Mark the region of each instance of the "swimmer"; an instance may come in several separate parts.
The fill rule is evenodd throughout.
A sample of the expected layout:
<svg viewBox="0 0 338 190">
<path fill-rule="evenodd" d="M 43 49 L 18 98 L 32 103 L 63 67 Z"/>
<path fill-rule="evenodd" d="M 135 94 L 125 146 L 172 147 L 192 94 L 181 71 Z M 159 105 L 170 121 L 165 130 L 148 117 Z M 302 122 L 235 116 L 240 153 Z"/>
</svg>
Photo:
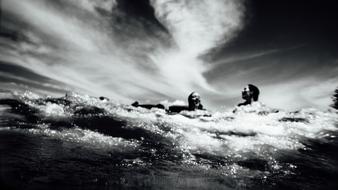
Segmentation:
<svg viewBox="0 0 338 190">
<path fill-rule="evenodd" d="M 136 101 L 132 104 L 130 104 L 134 107 L 141 107 L 147 109 L 157 108 L 160 109 L 165 109 L 164 105 L 160 104 L 155 105 L 151 104 L 140 104 L 138 103 L 140 102 Z"/>
<path fill-rule="evenodd" d="M 246 100 L 244 102 L 237 105 L 238 106 L 245 106 L 251 104 L 253 102 L 257 102 L 259 98 L 259 93 L 260 93 L 259 89 L 255 85 L 249 84 L 248 83 L 248 87 L 247 85 L 242 92 L 242 99 Z"/>
<path fill-rule="evenodd" d="M 192 92 L 188 97 L 188 106 L 186 106 L 174 105 L 169 107 L 169 112 L 176 113 L 178 113 L 182 111 L 189 111 L 204 110 L 202 103 L 201 105 L 201 100 L 200 95 L 196 92 Z"/>
</svg>

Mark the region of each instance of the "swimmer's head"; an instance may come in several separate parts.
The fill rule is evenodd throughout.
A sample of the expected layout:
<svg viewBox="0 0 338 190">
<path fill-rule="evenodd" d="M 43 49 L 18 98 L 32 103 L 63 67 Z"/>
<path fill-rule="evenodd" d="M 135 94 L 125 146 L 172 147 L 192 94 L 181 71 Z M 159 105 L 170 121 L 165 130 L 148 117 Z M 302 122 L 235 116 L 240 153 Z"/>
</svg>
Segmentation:
<svg viewBox="0 0 338 190">
<path fill-rule="evenodd" d="M 247 101 L 258 101 L 259 97 L 259 93 L 260 93 L 259 89 L 255 85 L 249 84 L 243 89 L 242 94 L 242 98 Z"/>
<path fill-rule="evenodd" d="M 198 108 L 201 104 L 201 99 L 199 94 L 195 92 L 193 92 L 189 95 L 188 99 L 189 109 L 193 110 L 198 109 Z"/>
<path fill-rule="evenodd" d="M 247 101 L 251 100 L 252 95 L 250 91 L 248 86 L 244 87 L 244 88 L 242 92 L 242 99 L 247 100 Z"/>
</svg>

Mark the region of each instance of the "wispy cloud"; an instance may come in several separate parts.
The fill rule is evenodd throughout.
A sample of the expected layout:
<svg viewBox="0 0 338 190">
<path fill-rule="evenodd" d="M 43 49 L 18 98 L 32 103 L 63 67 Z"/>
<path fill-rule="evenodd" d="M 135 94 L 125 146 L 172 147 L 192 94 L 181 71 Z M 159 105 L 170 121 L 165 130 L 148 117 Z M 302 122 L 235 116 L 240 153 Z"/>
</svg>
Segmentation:
<svg viewBox="0 0 338 190">
<path fill-rule="evenodd" d="M 302 44 L 294 46 L 293 46 L 286 48 L 270 49 L 264 50 L 260 50 L 248 53 L 241 53 L 234 55 L 229 55 L 224 58 L 222 57 L 217 58 L 217 61 L 211 63 L 209 69 L 212 69 L 218 66 L 223 65 L 230 63 L 233 63 L 246 61 L 250 61 L 254 59 L 262 58 L 268 56 L 270 56 L 274 54 L 281 53 L 298 49 L 298 48 L 302 48 L 306 46 L 306 44 Z"/>
<path fill-rule="evenodd" d="M 194 90 L 200 91 L 208 107 L 231 106 L 241 101 L 240 92 L 247 83 L 254 83 L 260 87 L 262 101 L 273 107 L 296 108 L 307 106 L 320 106 L 329 104 L 330 93 L 337 83 L 338 68 L 336 58 L 330 58 L 325 54 L 319 55 L 320 50 L 309 51 L 305 45 L 298 45 L 288 48 L 260 49 L 247 52 L 226 53 L 217 58 L 215 62 L 209 63 L 200 58 L 211 49 L 227 43 L 236 37 L 243 26 L 244 11 L 243 0 L 150 0 L 155 12 L 154 18 L 167 30 L 160 30 L 150 22 L 121 13 L 117 8 L 118 0 L 37 0 L 33 1 L 11 0 L 3 0 L 4 12 L 12 17 L 6 20 L 23 37 L 18 41 L 12 41 L 10 46 L 2 44 L 0 54 L 2 60 L 22 68 L 27 68 L 38 75 L 59 82 L 59 87 L 68 90 L 80 91 L 94 95 L 102 95 L 126 102 L 136 99 L 146 100 L 179 99 L 185 100 L 187 95 Z M 15 82 L 20 83 L 22 77 L 15 74 L 6 73 L 7 78 L 20 79 Z M 39 84 L 39 79 L 30 78 L 30 83 Z"/>
<path fill-rule="evenodd" d="M 199 56 L 220 43 L 224 43 L 236 35 L 236 31 L 241 30 L 243 13 L 242 1 L 229 0 L 201 1 L 196 2 L 192 0 L 174 1 L 161 0 L 151 1 L 155 9 L 156 16 L 169 31 L 171 38 L 164 39 L 172 42 L 172 46 L 157 44 L 157 35 L 151 36 L 139 27 L 143 24 L 138 19 L 128 18 L 134 22 L 126 23 L 113 23 L 112 17 L 120 13 L 106 7 L 116 5 L 115 1 L 98 0 L 94 1 L 85 0 L 81 1 L 76 0 L 66 1 L 60 0 L 56 1 L 42 0 L 29 1 L 13 0 L 5 0 L 4 5 L 5 10 L 15 16 L 19 23 L 24 23 L 24 27 L 17 27 L 18 31 L 26 36 L 29 40 L 20 42 L 17 47 L 18 56 L 13 58 L 11 62 L 29 68 L 35 72 L 66 84 L 75 90 L 81 90 L 96 95 L 104 95 L 113 97 L 120 100 L 129 100 L 136 97 L 143 97 L 150 94 L 157 96 L 161 94 L 175 99 L 184 97 L 191 91 L 197 89 L 211 92 L 214 88 L 208 84 L 202 73 L 207 69 Z M 109 17 L 96 12 L 96 8 L 105 8 Z M 45 50 L 37 52 L 37 46 Z M 32 42 L 34 46 L 24 45 Z M 67 6 L 71 6 L 72 10 L 70 12 Z M 15 60 L 21 58 L 21 63 Z M 57 6 L 54 2 L 59 2 Z"/>
</svg>

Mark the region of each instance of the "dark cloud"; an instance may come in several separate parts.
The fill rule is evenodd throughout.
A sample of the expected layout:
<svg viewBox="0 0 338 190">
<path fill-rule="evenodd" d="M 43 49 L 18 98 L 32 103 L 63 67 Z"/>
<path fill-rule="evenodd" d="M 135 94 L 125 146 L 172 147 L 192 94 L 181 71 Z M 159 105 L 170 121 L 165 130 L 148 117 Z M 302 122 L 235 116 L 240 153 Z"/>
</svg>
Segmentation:
<svg viewBox="0 0 338 190">
<path fill-rule="evenodd" d="M 67 91 L 59 87 L 64 86 L 66 86 L 65 85 L 47 77 L 36 73 L 33 71 L 21 66 L 10 63 L 5 63 L 7 62 L 0 61 L 0 78 L 1 84 L 4 84 L 8 83 L 12 84 L 12 88 L 16 90 L 18 90 L 21 88 L 26 88 L 25 90 L 31 89 L 39 90 L 48 91 L 46 92 L 63 93 Z"/>
</svg>

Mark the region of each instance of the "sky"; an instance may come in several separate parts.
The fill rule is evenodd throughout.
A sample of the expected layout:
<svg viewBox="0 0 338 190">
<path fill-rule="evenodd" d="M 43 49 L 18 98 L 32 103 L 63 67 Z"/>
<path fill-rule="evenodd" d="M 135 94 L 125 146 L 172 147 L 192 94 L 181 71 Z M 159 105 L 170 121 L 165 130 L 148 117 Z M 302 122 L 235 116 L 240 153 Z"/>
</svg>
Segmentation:
<svg viewBox="0 0 338 190">
<path fill-rule="evenodd" d="M 201 94 L 204 107 L 212 109 L 232 107 L 241 101 L 241 90 L 248 84 L 255 84 L 261 91 L 260 101 L 271 107 L 287 109 L 295 109 L 307 107 L 327 108 L 331 102 L 331 95 L 338 84 L 338 15 L 337 11 L 338 3 L 334 0 L 315 1 L 311 0 L 149 0 L 1 0 L 0 68 L 0 88 L 12 90 L 29 90 L 37 93 L 59 95 L 72 91 L 98 96 L 105 96 L 123 103 L 130 103 L 136 100 L 147 103 L 157 103 L 163 101 L 186 100 L 191 91 L 196 91 Z"/>
</svg>

